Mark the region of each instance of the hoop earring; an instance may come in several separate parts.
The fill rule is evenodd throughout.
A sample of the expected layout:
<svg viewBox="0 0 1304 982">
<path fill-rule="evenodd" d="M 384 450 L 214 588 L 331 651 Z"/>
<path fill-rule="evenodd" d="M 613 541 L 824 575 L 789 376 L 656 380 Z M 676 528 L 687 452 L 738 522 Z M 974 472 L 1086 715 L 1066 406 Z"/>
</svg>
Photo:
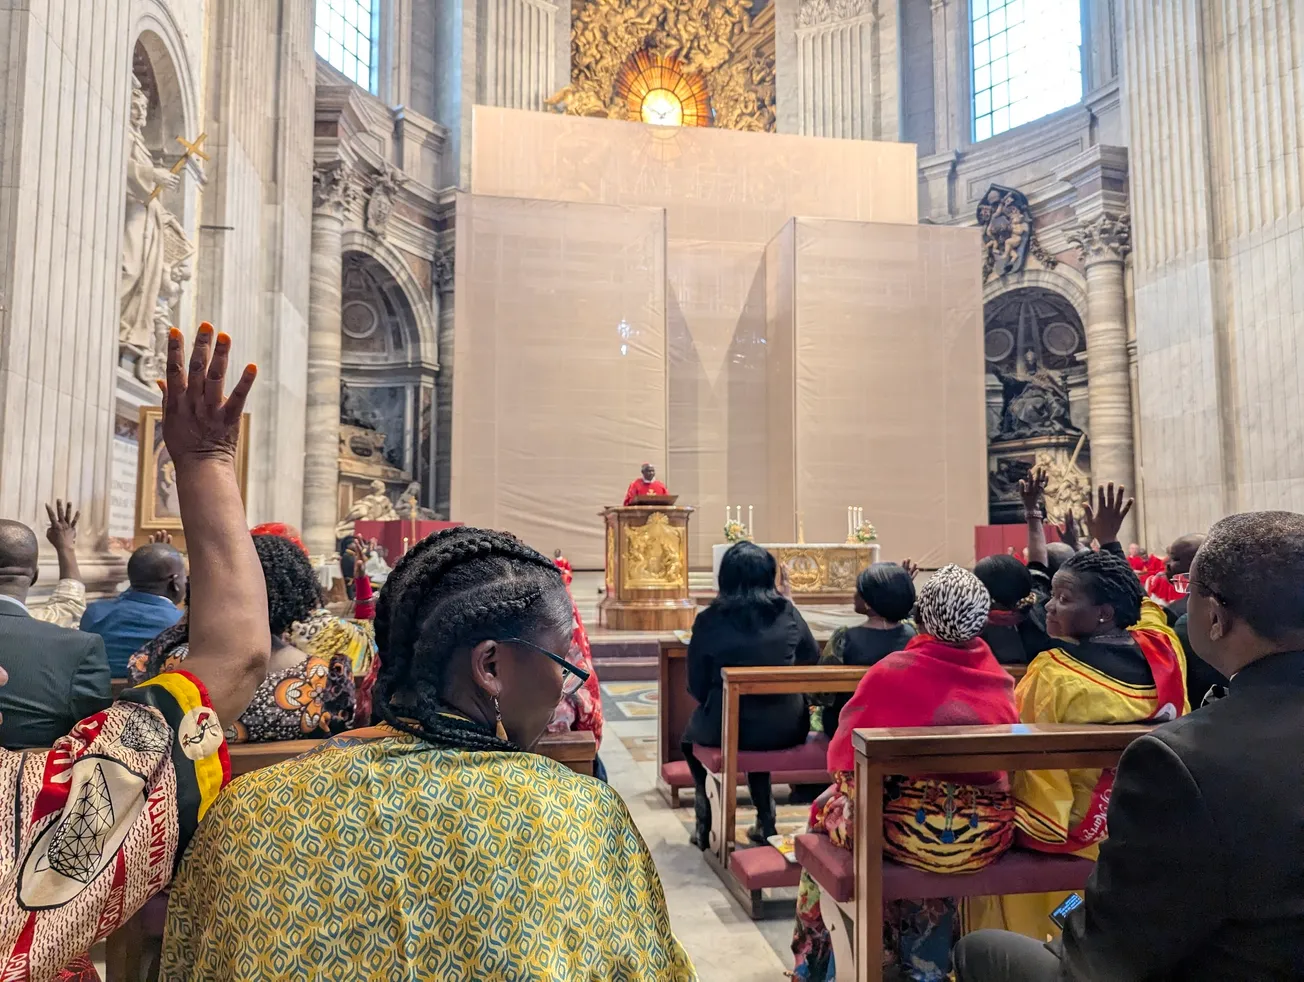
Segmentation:
<svg viewBox="0 0 1304 982">
<path fill-rule="evenodd" d="M 509 739 L 502 722 L 502 718 L 498 699 L 495 695 L 493 702 L 496 718 L 496 734 L 497 738 L 505 742 Z"/>
</svg>

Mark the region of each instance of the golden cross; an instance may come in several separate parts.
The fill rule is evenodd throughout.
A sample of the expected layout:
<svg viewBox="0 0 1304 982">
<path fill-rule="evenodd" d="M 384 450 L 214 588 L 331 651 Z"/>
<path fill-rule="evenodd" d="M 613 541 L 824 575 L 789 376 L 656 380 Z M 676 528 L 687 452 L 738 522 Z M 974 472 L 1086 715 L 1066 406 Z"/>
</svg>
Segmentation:
<svg viewBox="0 0 1304 982">
<path fill-rule="evenodd" d="M 184 152 L 171 169 L 170 173 L 174 175 L 178 174 L 183 170 L 190 159 L 194 157 L 204 161 L 209 161 L 210 157 L 201 148 L 209 135 L 205 132 L 199 135 L 192 144 L 182 137 L 177 137 L 176 141 L 185 148 Z M 155 188 L 150 197 L 151 202 L 162 193 L 163 189 L 161 185 Z"/>
</svg>

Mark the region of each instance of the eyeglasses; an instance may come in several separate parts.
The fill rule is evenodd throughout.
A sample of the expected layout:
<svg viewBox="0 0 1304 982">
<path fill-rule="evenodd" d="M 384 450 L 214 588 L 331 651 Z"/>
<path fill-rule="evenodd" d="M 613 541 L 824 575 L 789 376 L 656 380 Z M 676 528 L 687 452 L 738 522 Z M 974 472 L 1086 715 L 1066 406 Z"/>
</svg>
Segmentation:
<svg viewBox="0 0 1304 982">
<path fill-rule="evenodd" d="M 498 644 L 513 644 L 527 647 L 544 655 L 562 667 L 563 671 L 562 694 L 566 696 L 574 695 L 590 678 L 590 673 L 582 669 L 570 662 L 565 658 L 535 643 L 519 638 L 512 637 L 498 640 Z"/>
</svg>

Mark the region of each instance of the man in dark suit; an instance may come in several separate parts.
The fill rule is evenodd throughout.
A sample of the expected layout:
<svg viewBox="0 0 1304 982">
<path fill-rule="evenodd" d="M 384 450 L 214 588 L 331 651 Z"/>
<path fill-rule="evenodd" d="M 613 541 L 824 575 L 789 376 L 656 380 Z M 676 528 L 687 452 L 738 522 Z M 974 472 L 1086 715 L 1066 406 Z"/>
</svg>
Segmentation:
<svg viewBox="0 0 1304 982">
<path fill-rule="evenodd" d="M 954 953 L 959 982 L 1058 980 L 1105 982 L 1163 982 L 1299 979 L 1304 973 L 1304 586 L 1304 514 L 1261 512 L 1232 516 L 1213 526 L 1192 567 L 1188 606 L 1189 636 L 1196 652 L 1231 681 L 1224 696 L 1132 743 L 1120 761 L 1108 810 L 1109 835 L 1086 887 L 1085 903 L 1069 916 L 1061 941 L 1046 945 L 1007 932 L 981 931 L 962 940 Z"/>
<path fill-rule="evenodd" d="M 106 707 L 111 700 L 109 667 L 101 638 L 36 620 L 26 608 L 27 593 L 38 577 L 38 548 L 36 536 L 29 527 L 14 521 L 0 520 L 0 665 L 9 672 L 9 684 L 0 689 L 0 745 L 10 750 L 50 746 L 69 731 L 76 722 Z"/>
</svg>

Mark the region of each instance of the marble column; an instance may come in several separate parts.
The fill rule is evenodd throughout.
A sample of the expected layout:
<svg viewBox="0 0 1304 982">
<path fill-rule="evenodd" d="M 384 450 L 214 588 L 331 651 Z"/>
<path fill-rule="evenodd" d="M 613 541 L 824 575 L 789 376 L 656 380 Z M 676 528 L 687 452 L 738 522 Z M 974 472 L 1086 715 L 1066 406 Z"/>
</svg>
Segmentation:
<svg viewBox="0 0 1304 982">
<path fill-rule="evenodd" d="M 349 169 L 339 161 L 318 166 L 314 173 L 311 239 L 304 476 L 303 539 L 313 557 L 329 555 L 335 551 L 335 527 L 338 521 L 338 485 L 342 280 L 342 235 L 345 210 L 357 190 Z"/>
<path fill-rule="evenodd" d="M 1131 378 L 1125 310 L 1124 261 L 1130 249 L 1130 215 L 1102 214 L 1082 222 L 1069 235 L 1069 240 L 1081 249 L 1087 282 L 1086 352 L 1087 356 L 1089 430 L 1093 484 L 1115 482 L 1136 493 Z M 1135 516 L 1129 516 L 1119 536 L 1123 543 L 1135 541 Z"/>
<path fill-rule="evenodd" d="M 803 0 L 796 14 L 796 90 L 798 131 L 804 135 L 863 140 L 899 140 L 900 103 L 896 4 L 865 0 Z"/>
</svg>

